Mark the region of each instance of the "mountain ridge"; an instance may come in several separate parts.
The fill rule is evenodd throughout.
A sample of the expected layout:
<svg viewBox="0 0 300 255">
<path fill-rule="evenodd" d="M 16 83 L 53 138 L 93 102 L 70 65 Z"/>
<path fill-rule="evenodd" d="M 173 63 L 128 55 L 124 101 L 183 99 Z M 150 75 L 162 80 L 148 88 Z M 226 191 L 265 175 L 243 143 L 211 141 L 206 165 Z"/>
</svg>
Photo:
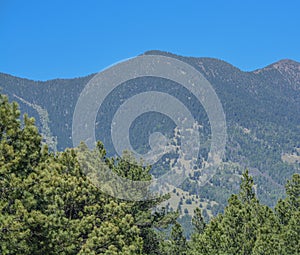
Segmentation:
<svg viewBox="0 0 300 255">
<path fill-rule="evenodd" d="M 203 74 L 213 87 L 220 100 L 225 112 L 228 131 L 228 140 L 224 162 L 227 174 L 219 176 L 223 181 L 213 180 L 210 186 L 202 189 L 205 198 L 222 205 L 226 203 L 227 195 L 231 194 L 238 185 L 229 181 L 225 185 L 223 178 L 230 178 L 228 173 L 234 169 L 240 173 L 241 169 L 248 168 L 253 175 L 258 186 L 257 191 L 261 200 L 268 205 L 273 205 L 278 198 L 283 196 L 282 187 L 295 171 L 300 171 L 299 163 L 295 160 L 291 165 L 285 159 L 297 158 L 300 153 L 300 114 L 300 92 L 299 88 L 300 78 L 300 64 L 292 60 L 281 60 L 255 71 L 245 72 L 227 62 L 213 58 L 207 58 L 185 57 L 166 52 L 156 51 L 149 51 L 142 54 L 157 54 L 177 58 L 191 65 Z M 45 140 L 53 141 L 53 148 L 60 151 L 73 146 L 72 139 L 72 119 L 77 100 L 85 86 L 95 74 L 71 79 L 53 79 L 45 81 L 36 81 L 0 73 L 0 81 L 1 93 L 8 95 L 10 100 L 18 102 L 22 112 L 34 117 L 39 128 L 44 135 Z M 112 142 L 110 138 L 110 125 L 113 115 L 120 104 L 133 95 L 142 91 L 156 90 L 165 87 L 164 92 L 176 97 L 187 104 L 188 109 L 207 127 L 203 132 L 205 139 L 209 142 L 209 122 L 205 112 L 193 101 L 188 100 L 189 94 L 170 81 L 164 81 L 149 77 L 126 82 L 109 96 L 98 113 L 96 123 L 97 140 L 102 140 L 110 156 L 115 155 Z M 148 137 L 150 133 L 172 128 L 172 124 L 158 116 L 152 116 L 140 118 L 133 131 L 132 139 L 138 141 L 143 141 L 142 147 L 147 149 Z M 196 190 L 193 181 L 183 184 L 182 190 L 194 194 Z M 205 145 L 202 150 L 204 156 L 200 159 L 204 161 L 209 149 L 206 143 L 201 143 Z"/>
<path fill-rule="evenodd" d="M 257 73 L 270 69 L 281 69 L 282 66 L 287 67 L 295 66 L 300 72 L 300 62 L 297 61 L 292 59 L 281 59 L 277 61 L 267 65 L 264 67 L 252 70 L 253 71 L 245 71 L 227 61 L 221 59 L 209 57 L 200 57 L 186 56 L 180 55 L 165 51 L 155 50 L 147 50 L 139 56 L 144 55 L 160 55 L 173 57 L 181 59 L 190 59 L 197 60 L 201 63 L 209 61 L 213 61 L 215 63 L 222 63 L 233 68 L 238 70 L 244 73 Z M 14 75 L 8 73 L 0 72 L 0 75 L 8 76 L 12 78 L 16 78 L 25 80 L 33 82 L 41 82 L 41 83 L 50 81 L 63 80 L 79 79 L 81 78 L 90 77 L 95 75 L 98 73 L 91 73 L 86 75 L 69 78 L 56 78 L 44 80 L 37 80 L 33 78 L 26 78 Z"/>
</svg>

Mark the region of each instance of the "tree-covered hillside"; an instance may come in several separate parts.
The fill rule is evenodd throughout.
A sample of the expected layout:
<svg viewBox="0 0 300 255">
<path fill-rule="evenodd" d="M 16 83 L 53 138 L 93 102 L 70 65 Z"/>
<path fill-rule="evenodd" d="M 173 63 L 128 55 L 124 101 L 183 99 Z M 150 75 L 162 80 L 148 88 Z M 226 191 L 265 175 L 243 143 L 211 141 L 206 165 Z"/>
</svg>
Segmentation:
<svg viewBox="0 0 300 255">
<path fill-rule="evenodd" d="M 183 57 L 164 52 L 151 51 L 144 54 L 156 54 L 170 56 L 186 62 L 199 70 L 212 85 L 221 101 L 226 116 L 228 137 L 224 162 L 219 171 L 211 181 L 203 187 L 197 187 L 197 172 L 179 188 L 180 194 L 188 191 L 194 207 L 198 196 L 202 197 L 204 207 L 208 204 L 214 209 L 206 208 L 209 215 L 215 215 L 223 209 L 230 194 L 236 192 L 243 169 L 248 168 L 254 179 L 256 184 L 255 188 L 258 196 L 264 204 L 275 206 L 277 199 L 284 196 L 284 183 L 295 173 L 299 173 L 300 151 L 300 64 L 291 60 L 283 60 L 262 69 L 251 72 L 244 72 L 233 66 L 223 61 L 210 58 L 203 58 Z M 0 85 L 3 94 L 8 94 L 11 100 L 17 101 L 23 111 L 28 113 L 36 118 L 37 125 L 45 141 L 51 145 L 50 150 L 62 151 L 68 147 L 72 147 L 72 118 L 77 100 L 84 87 L 93 75 L 81 78 L 71 79 L 57 79 L 44 82 L 27 80 L 0 73 Z M 206 160 L 210 145 L 210 126 L 208 118 L 203 108 L 188 91 L 171 81 L 155 77 L 144 77 L 123 83 L 106 98 L 98 113 L 96 123 L 96 133 L 97 139 L 103 142 L 109 156 L 114 156 L 115 152 L 111 138 L 111 121 L 120 104 L 132 96 L 144 91 L 154 90 L 168 93 L 182 101 L 202 126 L 200 137 L 201 141 L 201 150 L 198 163 L 201 165 Z M 141 153 L 145 153 L 150 149 L 148 140 L 151 133 L 160 132 L 171 138 L 174 134 L 174 122 L 161 114 L 151 112 L 138 117 L 132 125 L 130 136 L 133 148 Z M 159 175 L 168 171 L 170 164 L 166 163 L 170 157 L 176 158 L 176 155 L 166 155 L 152 170 L 152 174 Z M 181 203 L 186 204 L 186 199 Z"/>
<path fill-rule="evenodd" d="M 300 174 L 294 174 L 286 184 L 286 198 L 278 200 L 274 210 L 262 204 L 256 196 L 253 179 L 247 169 L 242 175 L 242 180 L 238 193 L 230 196 L 224 212 L 206 222 L 203 216 L 204 209 L 196 208 L 191 222 L 192 226 L 191 240 L 186 240 L 181 225 L 176 221 L 177 215 L 161 205 L 169 196 L 138 202 L 134 202 L 117 199 L 106 194 L 85 174 L 79 162 L 80 148 L 67 149 L 62 152 L 52 153 L 42 141 L 42 137 L 34 123 L 34 119 L 24 115 L 23 122 L 20 118 L 20 111 L 16 103 L 9 103 L 7 97 L 0 95 L 0 254 L 7 255 L 46 254 L 59 254 L 154 255 L 180 255 L 251 254 L 255 255 L 262 254 L 271 255 L 300 254 L 299 238 L 300 234 Z M 150 180 L 149 168 L 123 158 L 111 158 L 107 156 L 103 144 L 99 142 L 96 149 L 103 165 L 120 176 L 133 180 Z M 161 231 L 167 228 L 171 231 Z M 97 169 L 100 173 L 104 169 Z"/>
</svg>

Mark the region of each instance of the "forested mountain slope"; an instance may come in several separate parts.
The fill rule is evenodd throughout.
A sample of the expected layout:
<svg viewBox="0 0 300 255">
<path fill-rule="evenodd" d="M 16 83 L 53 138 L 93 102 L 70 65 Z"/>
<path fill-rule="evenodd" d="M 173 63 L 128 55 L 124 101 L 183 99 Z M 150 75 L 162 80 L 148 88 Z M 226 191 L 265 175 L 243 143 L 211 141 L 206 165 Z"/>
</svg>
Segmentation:
<svg viewBox="0 0 300 255">
<path fill-rule="evenodd" d="M 278 198 L 284 195 L 284 184 L 295 172 L 299 172 L 300 146 L 300 63 L 290 60 L 282 60 L 261 69 L 250 72 L 245 72 L 221 60 L 210 58 L 183 57 L 160 51 L 151 51 L 144 53 L 153 55 L 157 54 L 170 56 L 189 63 L 202 73 L 214 88 L 222 104 L 226 116 L 228 137 L 225 161 L 218 174 L 205 186 L 199 190 L 197 186 L 197 176 L 193 176 L 182 185 L 177 191 L 183 205 L 190 204 L 189 198 L 194 206 L 201 204 L 208 210 L 208 215 L 214 214 L 223 209 L 229 195 L 237 190 L 242 171 L 247 167 L 255 179 L 257 195 L 263 203 L 273 206 Z M 26 112 L 35 118 L 41 133 L 52 149 L 61 151 L 68 147 L 72 147 L 72 118 L 77 100 L 84 87 L 94 75 L 72 79 L 58 79 L 46 81 L 34 81 L 0 73 L 0 81 L 1 93 L 8 95 L 11 101 L 17 101 L 20 105 L 21 111 Z M 209 147 L 209 138 L 210 130 L 207 116 L 201 105 L 185 100 L 189 95 L 176 84 L 168 81 L 153 77 L 147 77 L 130 81 L 123 84 L 106 99 L 97 116 L 97 139 L 103 141 L 109 155 L 115 154 L 110 135 L 110 126 L 113 116 L 117 109 L 124 100 L 142 91 L 161 90 L 160 83 L 167 83 L 166 92 L 173 95 L 186 104 L 188 109 L 200 120 L 204 127 L 203 132 L 204 145 L 202 149 L 203 161 L 205 161 Z M 131 136 L 133 147 L 145 153 L 149 148 L 148 139 L 150 132 L 159 131 L 171 135 L 174 128 L 174 123 L 160 114 L 150 113 L 137 119 L 132 128 Z M 159 165 L 155 173 L 159 174 L 165 170 Z M 185 191 L 190 197 L 184 196 Z M 196 198 L 201 197 L 202 201 Z"/>
</svg>

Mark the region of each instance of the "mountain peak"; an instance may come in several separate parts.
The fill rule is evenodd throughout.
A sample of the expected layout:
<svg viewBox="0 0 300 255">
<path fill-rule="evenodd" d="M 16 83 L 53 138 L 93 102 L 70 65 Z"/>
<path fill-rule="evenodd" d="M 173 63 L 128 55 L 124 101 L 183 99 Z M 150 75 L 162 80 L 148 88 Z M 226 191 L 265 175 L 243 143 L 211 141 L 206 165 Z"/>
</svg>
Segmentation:
<svg viewBox="0 0 300 255">
<path fill-rule="evenodd" d="M 288 59 L 284 59 L 270 65 L 269 68 L 277 70 L 280 74 L 286 78 L 290 84 L 294 84 L 299 90 L 300 80 L 300 63 L 293 60 Z"/>
<path fill-rule="evenodd" d="M 261 69 L 259 69 L 254 71 L 255 74 L 263 73 L 271 71 L 276 71 L 280 73 L 285 79 L 287 81 L 292 85 L 293 85 L 295 89 L 299 89 L 300 81 L 300 63 L 296 61 L 289 59 L 283 59 L 276 62 Z"/>
<path fill-rule="evenodd" d="M 283 59 L 281 60 L 280 60 L 270 65 L 269 67 L 272 67 L 279 70 L 287 69 L 291 68 L 294 69 L 298 69 L 300 72 L 300 63 L 290 59 Z"/>
</svg>

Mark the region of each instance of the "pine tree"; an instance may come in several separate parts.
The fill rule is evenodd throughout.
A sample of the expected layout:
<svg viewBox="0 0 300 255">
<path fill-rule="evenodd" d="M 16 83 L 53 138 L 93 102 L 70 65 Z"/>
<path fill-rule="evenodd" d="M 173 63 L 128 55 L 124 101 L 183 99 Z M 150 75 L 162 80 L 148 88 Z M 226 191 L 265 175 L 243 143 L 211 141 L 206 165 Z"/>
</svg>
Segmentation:
<svg viewBox="0 0 300 255">
<path fill-rule="evenodd" d="M 120 254 L 142 254 L 143 241 L 140 235 L 140 230 L 136 225 L 135 218 L 131 211 L 130 204 L 117 200 L 102 193 L 84 174 L 78 161 L 76 150 L 70 149 L 56 155 L 49 153 L 46 147 L 42 146 L 41 139 L 37 129 L 34 125 L 34 120 L 29 118 L 25 114 L 23 126 L 19 118 L 20 113 L 16 104 L 10 104 L 5 96 L 0 96 L 0 202 L 0 254 L 7 254 Z"/>
<path fill-rule="evenodd" d="M 282 254 L 300 254 L 300 246 L 299 242 L 300 232 L 300 187 L 300 174 L 294 174 L 291 180 L 287 180 L 286 189 L 287 198 L 279 200 L 275 208 L 276 214 L 281 225 L 281 232 L 280 239 L 282 242 Z"/>
<path fill-rule="evenodd" d="M 276 218 L 272 210 L 265 206 L 261 205 L 255 195 L 253 188 L 253 179 L 249 175 L 248 171 L 244 172 L 239 194 L 231 196 L 226 207 L 223 215 L 219 215 L 210 221 L 204 230 L 203 233 L 193 238 L 191 245 L 191 254 L 204 254 L 208 255 L 213 254 L 239 254 L 244 255 L 249 254 L 278 254 L 280 247 L 277 241 L 277 235 L 280 229 Z"/>
<path fill-rule="evenodd" d="M 206 226 L 206 224 L 203 217 L 202 218 L 202 214 L 200 208 L 196 208 L 194 212 L 194 215 L 192 219 L 192 223 L 194 227 L 194 233 L 197 234 L 201 234 L 203 233 Z"/>
<path fill-rule="evenodd" d="M 176 222 L 172 228 L 171 233 L 171 245 L 170 254 L 175 255 L 183 255 L 187 254 L 187 248 L 188 250 L 187 241 L 183 234 L 183 230 L 180 224 Z"/>
</svg>

